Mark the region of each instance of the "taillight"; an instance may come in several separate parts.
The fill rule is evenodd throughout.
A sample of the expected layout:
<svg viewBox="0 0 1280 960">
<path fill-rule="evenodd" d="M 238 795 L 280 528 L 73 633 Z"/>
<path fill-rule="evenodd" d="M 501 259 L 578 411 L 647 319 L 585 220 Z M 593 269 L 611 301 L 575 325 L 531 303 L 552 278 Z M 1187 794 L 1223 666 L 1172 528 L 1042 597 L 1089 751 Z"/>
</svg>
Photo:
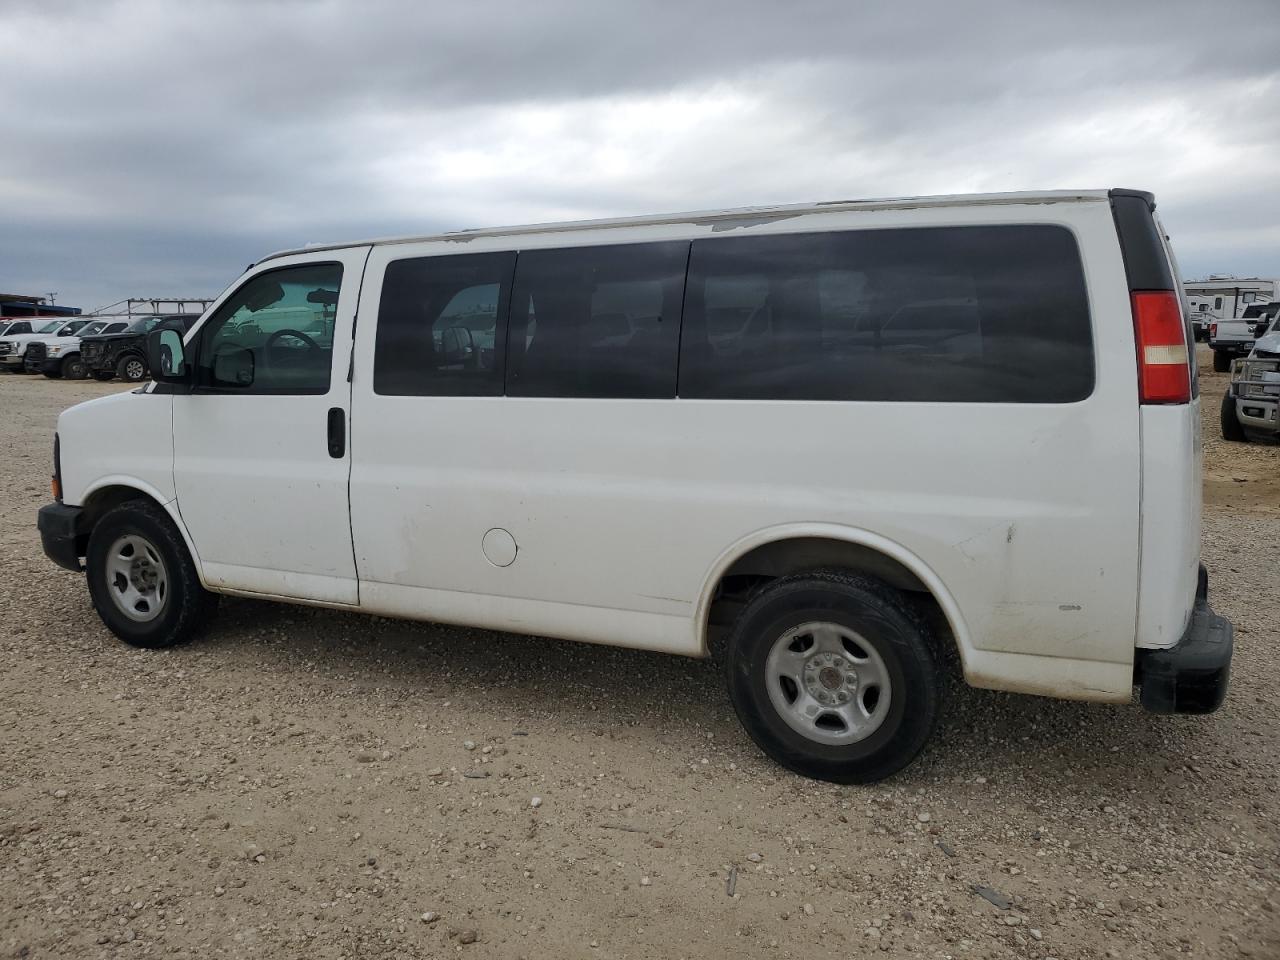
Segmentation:
<svg viewBox="0 0 1280 960">
<path fill-rule="evenodd" d="M 1140 402 L 1144 404 L 1172 404 L 1189 402 L 1191 398 L 1190 362 L 1181 312 L 1176 294 L 1171 291 L 1141 291 L 1132 293 L 1132 305 L 1138 360 Z"/>
<path fill-rule="evenodd" d="M 1217 333 L 1218 325 L 1215 321 L 1210 324 L 1210 337 L 1215 339 Z"/>
</svg>

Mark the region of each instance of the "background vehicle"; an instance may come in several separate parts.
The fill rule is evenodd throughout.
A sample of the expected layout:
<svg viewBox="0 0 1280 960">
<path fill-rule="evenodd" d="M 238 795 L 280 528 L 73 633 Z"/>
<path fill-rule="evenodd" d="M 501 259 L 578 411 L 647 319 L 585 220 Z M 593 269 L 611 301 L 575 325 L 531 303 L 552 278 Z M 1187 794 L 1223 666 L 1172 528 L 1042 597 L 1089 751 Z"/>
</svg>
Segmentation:
<svg viewBox="0 0 1280 960">
<path fill-rule="evenodd" d="M 80 319 L 69 321 L 62 317 L 39 324 L 32 323 L 33 332 L 20 334 L 7 333 L 0 337 L 0 365 L 14 372 L 25 372 L 25 353 L 30 343 L 39 340 L 55 340 L 59 338 L 72 336 L 89 323 L 88 319 Z"/>
<path fill-rule="evenodd" d="M 1280 439 L 1280 316 L 1276 316 L 1270 326 L 1256 342 L 1248 358 L 1233 361 L 1231 383 L 1221 402 L 1221 427 L 1223 438 L 1232 441 L 1259 441 Z"/>
<path fill-rule="evenodd" d="M 162 322 L 168 321 L 178 323 L 184 331 L 189 330 L 200 317 L 192 314 L 174 314 L 136 318 L 120 331 L 105 331 L 101 334 L 81 339 L 81 356 L 89 374 L 100 381 L 116 378 L 129 382 L 137 382 L 147 378 L 146 334 Z"/>
<path fill-rule="evenodd" d="M 56 501 L 39 512 L 45 553 L 62 566 L 86 570 L 90 598 L 106 626 L 129 644 L 162 648 L 192 637 L 219 592 L 698 656 L 720 655 L 730 699 L 746 731 L 767 754 L 796 772 L 841 782 L 878 780 L 908 764 L 932 734 L 950 661 L 973 686 L 1118 703 L 1133 697 L 1156 712 L 1211 712 L 1224 700 L 1232 654 L 1231 624 L 1210 609 L 1200 551 L 1200 415 L 1197 379 L 1175 266 L 1148 193 L 1103 190 L 818 204 L 538 226 L 295 250 L 262 259 L 186 335 L 161 326 L 146 344 L 158 385 L 85 403 L 61 414 L 54 452 Z"/>
<path fill-rule="evenodd" d="M 1245 307 L 1240 318 L 1213 321 L 1210 325 L 1209 342 L 1214 354 L 1214 369 L 1217 373 L 1230 371 L 1232 358 L 1249 354 L 1255 341 L 1265 330 L 1270 322 L 1280 311 L 1280 301 L 1265 303 L 1256 303 Z"/>
<path fill-rule="evenodd" d="M 88 374 L 88 370 L 81 357 L 82 336 L 117 333 L 124 330 L 128 324 L 121 320 L 91 320 L 79 333 L 50 340 L 36 338 L 29 343 L 25 352 L 24 365 L 27 372 L 39 372 L 50 378 L 84 379 Z"/>
<path fill-rule="evenodd" d="M 1187 303 L 1188 315 L 1196 343 L 1208 339 L 1210 325 L 1215 318 L 1202 303 L 1194 305 Z"/>
</svg>

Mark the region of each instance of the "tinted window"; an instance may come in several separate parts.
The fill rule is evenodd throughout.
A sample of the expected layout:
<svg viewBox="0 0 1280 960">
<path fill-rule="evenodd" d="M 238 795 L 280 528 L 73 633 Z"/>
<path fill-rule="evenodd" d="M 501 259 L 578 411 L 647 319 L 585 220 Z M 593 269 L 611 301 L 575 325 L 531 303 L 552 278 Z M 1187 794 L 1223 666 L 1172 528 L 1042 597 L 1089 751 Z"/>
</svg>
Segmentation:
<svg viewBox="0 0 1280 960">
<path fill-rule="evenodd" d="M 688 244 L 683 242 L 521 251 L 517 264 L 510 323 L 510 356 L 506 393 L 517 396 L 661 398 L 675 396 L 681 303 Z"/>
<path fill-rule="evenodd" d="M 455 255 L 399 260 L 388 264 L 384 280 L 375 338 L 374 391 L 383 395 L 501 395 L 503 387 L 503 363 L 507 308 L 516 253 Z"/>
<path fill-rule="evenodd" d="M 1069 230 L 1050 226 L 927 228 L 701 240 L 693 242 L 680 359 L 680 395 L 697 398 L 741 398 L 1005 402 L 1069 402 L 1088 396 L 1094 383 L 1090 320 L 1078 248 Z"/>
<path fill-rule="evenodd" d="M 127 327 L 125 332 L 133 334 L 140 334 L 147 333 L 159 323 L 158 319 L 153 317 L 140 319 L 135 321 Z"/>
<path fill-rule="evenodd" d="M 335 316 L 342 275 L 341 264 L 323 263 L 288 267 L 257 275 L 240 287 L 201 330 L 197 354 L 197 384 L 204 389 L 243 393 L 324 394 L 329 389 Z"/>
</svg>

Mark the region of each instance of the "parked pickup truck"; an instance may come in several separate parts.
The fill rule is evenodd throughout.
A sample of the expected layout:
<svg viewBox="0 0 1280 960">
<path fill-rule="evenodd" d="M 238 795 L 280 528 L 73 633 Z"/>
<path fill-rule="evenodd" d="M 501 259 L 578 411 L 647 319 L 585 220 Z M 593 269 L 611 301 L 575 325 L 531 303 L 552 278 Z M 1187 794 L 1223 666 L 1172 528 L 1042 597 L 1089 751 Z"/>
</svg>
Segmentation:
<svg viewBox="0 0 1280 960">
<path fill-rule="evenodd" d="M 1276 316 L 1268 329 L 1257 340 L 1248 358 L 1233 362 L 1231 382 L 1222 401 L 1221 412 L 1221 428 L 1224 439 L 1243 442 L 1252 441 L 1280 440 L 1280 316 Z"/>
<path fill-rule="evenodd" d="M 1253 348 L 1255 340 L 1260 337 L 1280 310 L 1280 301 L 1265 303 L 1257 303 L 1247 306 L 1240 318 L 1219 320 L 1210 324 L 1209 333 L 1209 344 L 1214 354 L 1214 371 L 1219 372 L 1230 372 L 1232 359 L 1247 356 Z"/>
<path fill-rule="evenodd" d="M 189 329 L 199 317 L 193 314 L 164 316 L 149 316 L 137 318 L 119 331 L 104 331 L 98 335 L 82 338 L 80 351 L 88 374 L 102 381 L 118 378 L 127 382 L 138 382 L 149 376 L 145 348 L 146 334 L 163 321 L 179 321 L 184 331 Z"/>
<path fill-rule="evenodd" d="M 25 352 L 24 367 L 27 373 L 38 372 L 50 378 L 64 378 L 74 380 L 85 379 L 89 373 L 81 355 L 81 345 L 83 337 L 98 334 L 109 334 L 121 332 L 129 325 L 125 320 L 97 320 L 83 327 L 77 334 L 50 339 L 37 337 L 29 343 Z"/>
<path fill-rule="evenodd" d="M 41 325 L 33 325 L 33 331 L 15 335 L 8 332 L 0 338 L 0 365 L 5 369 L 16 372 L 23 372 L 25 368 L 25 354 L 30 344 L 37 341 L 53 340 L 74 335 L 90 322 L 87 318 L 68 321 L 64 318 L 50 320 L 46 318 Z"/>
</svg>

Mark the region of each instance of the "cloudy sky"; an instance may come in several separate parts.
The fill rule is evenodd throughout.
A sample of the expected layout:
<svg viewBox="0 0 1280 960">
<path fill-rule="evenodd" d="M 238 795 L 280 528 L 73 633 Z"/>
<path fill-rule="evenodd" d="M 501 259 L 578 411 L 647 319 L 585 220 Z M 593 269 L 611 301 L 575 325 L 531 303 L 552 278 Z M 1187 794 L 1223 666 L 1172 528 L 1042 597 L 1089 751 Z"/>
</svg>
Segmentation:
<svg viewBox="0 0 1280 960">
<path fill-rule="evenodd" d="M 326 0 L 0 0 L 0 291 L 60 294 L 57 301 L 91 308 L 128 296 L 214 295 L 264 252 L 310 242 L 509 223 L 822 199 L 1049 188 L 1131 186 L 1154 190 L 1187 277 L 1219 272 L 1280 277 L 1280 4 L 1273 0 L 1123 0 L 932 2 L 706 2 Z"/>
</svg>

